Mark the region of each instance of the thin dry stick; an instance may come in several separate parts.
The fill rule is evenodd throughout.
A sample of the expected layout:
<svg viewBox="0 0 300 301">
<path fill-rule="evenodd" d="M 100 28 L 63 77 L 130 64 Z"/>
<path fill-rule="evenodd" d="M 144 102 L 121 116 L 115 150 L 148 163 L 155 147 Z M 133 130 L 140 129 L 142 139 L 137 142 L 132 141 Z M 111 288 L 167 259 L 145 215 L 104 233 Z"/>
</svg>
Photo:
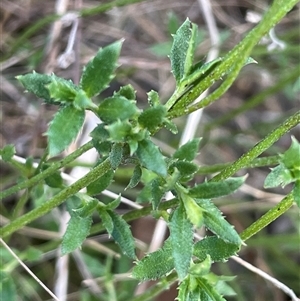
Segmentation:
<svg viewBox="0 0 300 301">
<path fill-rule="evenodd" d="M 275 286 L 291 297 L 292 301 L 300 301 L 300 299 L 295 295 L 294 291 L 284 284 L 271 276 L 265 272 L 260 269 L 257 268 L 246 261 L 236 256 L 232 256 L 231 259 L 232 259 L 249 270 L 257 274 L 273 284 Z"/>
<path fill-rule="evenodd" d="M 54 293 L 38 278 L 26 265 L 13 251 L 0 237 L 0 241 L 2 244 L 9 252 L 18 262 L 28 273 L 48 294 L 55 300 L 58 301 L 60 301 Z"/>
</svg>

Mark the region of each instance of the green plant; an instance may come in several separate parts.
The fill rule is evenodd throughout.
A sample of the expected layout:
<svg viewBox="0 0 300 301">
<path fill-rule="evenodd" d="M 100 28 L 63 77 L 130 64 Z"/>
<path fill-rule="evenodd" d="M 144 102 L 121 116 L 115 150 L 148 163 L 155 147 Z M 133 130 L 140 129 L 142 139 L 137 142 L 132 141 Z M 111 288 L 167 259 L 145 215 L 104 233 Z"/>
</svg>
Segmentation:
<svg viewBox="0 0 300 301">
<path fill-rule="evenodd" d="M 244 182 L 247 177 L 230 177 L 238 171 L 248 166 L 277 140 L 300 122 L 300 112 L 295 113 L 235 162 L 222 169 L 220 173 L 208 181 L 192 186 L 191 181 L 199 170 L 199 166 L 193 162 L 198 152 L 200 139 L 194 139 L 177 149 L 172 156 L 166 158 L 150 138 L 163 127 L 174 133 L 178 132 L 172 119 L 207 106 L 224 94 L 245 64 L 255 62 L 249 56 L 253 47 L 293 6 L 298 1 L 275 1 L 260 24 L 247 35 L 244 40 L 224 57 L 205 64 L 201 62 L 194 64 L 194 57 L 197 29 L 188 19 L 182 24 L 175 34 L 170 56 L 172 71 L 176 81 L 176 90 L 164 105 L 155 91 L 148 92 L 149 106 L 142 111 L 136 104 L 136 96 L 133 87 L 129 85 L 122 87 L 109 97 L 96 104 L 92 99 L 106 88 L 113 78 L 123 41 L 116 42 L 100 50 L 84 69 L 78 85 L 55 75 L 40 74 L 35 72 L 17 77 L 26 90 L 35 94 L 47 103 L 59 106 L 46 134 L 48 138 L 48 147 L 37 169 L 33 170 L 30 165 L 21 168 L 13 159 L 14 149 L 10 144 L 1 150 L 2 159 L 20 168 L 21 176 L 28 178 L 1 193 L 2 199 L 23 189 L 31 190 L 42 182 L 53 190 L 53 197 L 27 213 L 13 220 L 1 229 L 1 238 L 7 237 L 66 201 L 71 218 L 62 241 L 62 253 L 66 254 L 80 247 L 88 235 L 105 229 L 129 258 L 136 260 L 135 245 L 128 221 L 151 214 L 156 218 L 163 218 L 168 223 L 170 234 L 163 247 L 139 260 L 133 269 L 132 276 L 139 280 L 160 279 L 159 286 L 132 300 L 149 300 L 170 284 L 179 280 L 178 300 L 224 300 L 223 296 L 231 291 L 226 283 L 230 278 L 215 275 L 211 271 L 211 265 L 215 262 L 225 261 L 239 251 L 244 241 L 262 229 L 292 206 L 294 199 L 299 206 L 299 162 L 295 159 L 299 153 L 299 144 L 294 138 L 291 148 L 277 160 L 279 164 L 266 179 L 266 187 L 295 183 L 291 193 L 267 213 L 239 235 L 211 200 L 235 192 Z M 148 201 L 151 206 L 120 216 L 115 209 L 120 205 L 120 197 L 109 203 L 100 202 L 96 196 L 110 185 L 119 166 L 125 164 L 133 165 L 133 173 L 126 188 L 131 189 L 142 183 L 144 187 L 139 194 L 140 198 Z M 58 170 L 74 160 L 81 154 L 93 147 L 98 151 L 100 158 L 95 167 L 86 175 L 70 186 L 65 186 Z M 91 133 L 92 140 L 61 161 L 53 162 L 48 161 L 67 148 L 82 128 L 86 110 L 91 111 L 103 121 Z M 219 87 L 199 103 L 193 104 L 194 99 L 222 77 L 226 78 Z M 194 243 L 194 231 L 203 225 L 214 234 Z M 92 228 L 92 216 L 96 213 L 101 219 L 102 225 Z M 171 201 L 162 202 L 163 195 L 171 191 L 175 197 Z M 80 192 L 85 187 L 87 192 Z"/>
</svg>

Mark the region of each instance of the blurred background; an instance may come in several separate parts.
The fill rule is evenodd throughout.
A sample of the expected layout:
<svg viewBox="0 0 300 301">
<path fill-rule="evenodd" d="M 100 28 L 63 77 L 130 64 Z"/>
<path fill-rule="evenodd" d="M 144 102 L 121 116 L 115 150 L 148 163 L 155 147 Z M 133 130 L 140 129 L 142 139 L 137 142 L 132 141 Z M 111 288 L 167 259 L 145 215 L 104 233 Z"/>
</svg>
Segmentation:
<svg viewBox="0 0 300 301">
<path fill-rule="evenodd" d="M 222 57 L 239 42 L 255 25 L 267 9 L 270 1 L 232 0 L 228 1 L 156 0 L 146 1 L 110 9 L 92 9 L 114 1 L 63 0 L 49 1 L 28 0 L 2 1 L 0 5 L 0 22 L 1 84 L 0 147 L 14 143 L 18 156 L 38 160 L 43 154 L 47 142 L 44 134 L 53 115 L 57 110 L 56 106 L 45 105 L 33 95 L 26 93 L 14 77 L 31 72 L 52 73 L 78 83 L 83 66 L 95 55 L 99 48 L 121 39 L 125 39 L 119 61 L 120 65 L 111 86 L 96 98 L 95 103 L 110 95 L 122 85 L 131 84 L 136 90 L 139 108 L 147 107 L 147 91 L 156 90 L 163 101 L 167 101 L 175 87 L 168 57 L 172 42 L 172 35 L 187 17 L 198 26 L 198 44 L 196 52 L 197 61 L 206 60 L 209 52 L 214 48 Z M 235 83 L 223 97 L 204 110 L 196 129 L 196 137 L 203 137 L 200 154 L 197 158 L 200 165 L 222 164 L 236 160 L 279 124 L 299 109 L 300 82 L 299 77 L 299 3 L 253 51 L 251 56 L 259 63 L 244 67 Z M 78 300 L 129 301 L 136 294 L 146 290 L 148 286 L 143 285 L 137 289 L 137 282 L 127 276 L 133 263 L 124 256 L 119 257 L 118 248 L 105 234 L 100 233 L 61 263 L 58 249 L 60 237 L 67 219 L 62 210 L 58 209 L 11 236 L 8 243 L 30 268 L 50 289 L 58 291 L 63 278 L 68 291 L 65 300 Z M 240 257 L 281 281 L 300 294 L 300 265 L 299 212 L 293 206 L 286 214 L 249 240 L 239 253 Z M 239 175 L 249 174 L 246 183 L 235 195 L 220 199 L 215 202 L 239 233 L 281 200 L 291 187 L 264 190 L 263 182 L 270 170 L 267 166 L 240 171 Z M 284 293 L 259 276 L 233 261 L 213 265 L 213 270 L 217 275 L 238 276 L 229 283 L 238 296 L 225 297 L 227 300 L 248 301 L 282 301 L 289 300 Z M 8 269 L 13 277 L 12 290 L 17 292 L 16 300 L 52 300 L 49 296 L 15 261 L 0 245 L 0 267 Z M 11 196 L 0 203 L 1 225 L 38 205 L 53 193 L 45 190 L 41 193 L 36 190 L 30 192 L 22 208 L 16 209 L 22 194 Z M 149 250 L 149 245 L 159 246 L 162 241 L 155 244 L 154 233 L 157 229 L 157 221 L 150 216 L 131 223 L 131 227 L 141 256 Z M 179 130 L 176 136 L 162 129 L 154 138 L 164 154 L 172 154 L 178 145 L 186 123 L 186 118 L 179 118 L 175 120 Z M 133 171 L 125 166 L 116 173 L 115 180 L 109 189 L 135 202 L 140 187 L 123 192 Z M 0 162 L 1 190 L 11 186 L 18 180 L 18 172 L 10 166 Z M 299 127 L 284 136 L 267 151 L 264 156 L 275 155 L 288 149 L 292 134 L 299 140 Z M 82 136 L 76 143 L 82 143 L 98 120 L 88 115 Z M 177 293 L 175 285 L 154 300 L 174 301 Z M 70 13 L 62 23 L 55 15 L 84 10 L 82 19 Z M 197 174 L 195 181 L 199 183 L 212 174 Z M 92 167 L 96 158 L 82 162 L 83 167 Z M 123 204 L 118 211 L 124 213 L 132 209 Z M 73 165 L 64 171 L 75 177 Z M 83 280 L 95 278 L 92 284 Z M 69 152 L 78 146 L 74 143 Z M 77 25 L 76 35 L 71 35 Z M 215 26 L 208 25 L 209 19 Z M 95 224 L 101 222 L 95 217 Z"/>
</svg>

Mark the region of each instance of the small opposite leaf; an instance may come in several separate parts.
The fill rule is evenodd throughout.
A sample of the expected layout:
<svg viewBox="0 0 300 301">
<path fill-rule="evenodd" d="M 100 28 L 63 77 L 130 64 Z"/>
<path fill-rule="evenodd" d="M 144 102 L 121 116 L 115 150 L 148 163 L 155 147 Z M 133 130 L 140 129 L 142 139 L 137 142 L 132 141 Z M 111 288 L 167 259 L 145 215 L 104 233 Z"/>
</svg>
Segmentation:
<svg viewBox="0 0 300 301">
<path fill-rule="evenodd" d="M 51 97 L 48 89 L 46 85 L 50 84 L 53 78 L 53 76 L 49 75 L 41 74 L 35 72 L 28 74 L 24 75 L 20 75 L 16 77 L 19 82 L 23 85 L 26 90 L 34 94 L 38 97 L 43 99 L 48 103 L 55 103 Z"/>
<path fill-rule="evenodd" d="M 120 164 L 122 160 L 123 148 L 123 144 L 119 143 L 114 143 L 112 146 L 111 151 L 109 155 L 110 163 L 111 163 L 111 167 L 115 170 Z"/>
<path fill-rule="evenodd" d="M 131 178 L 129 183 L 125 189 L 126 190 L 131 188 L 135 188 L 133 187 L 137 186 L 141 179 L 142 174 L 142 170 L 140 166 L 138 165 L 136 165 L 134 169 L 133 174 Z"/>
<path fill-rule="evenodd" d="M 67 229 L 63 237 L 62 244 L 62 254 L 64 255 L 73 251 L 82 245 L 83 242 L 89 234 L 91 225 L 92 223 L 92 218 L 93 217 L 89 216 L 83 218 L 75 214 L 74 213 L 71 217 L 70 221 L 69 221 Z"/>
<path fill-rule="evenodd" d="M 135 100 L 136 98 L 136 94 L 134 88 L 129 84 L 130 85 L 122 86 L 119 91 L 115 92 L 114 91 L 114 96 L 122 96 L 128 99 L 129 100 Z"/>
<path fill-rule="evenodd" d="M 186 76 L 190 73 L 194 56 L 195 38 L 197 27 L 195 24 L 193 24 L 187 19 L 179 28 L 176 33 L 173 37 L 174 39 L 170 54 L 171 66 L 172 72 L 176 80 L 177 84 Z"/>
<path fill-rule="evenodd" d="M 193 255 L 199 258 L 200 262 L 206 259 L 206 258 L 208 254 L 213 262 L 225 261 L 230 257 L 234 255 L 239 251 L 240 247 L 240 245 L 238 245 L 226 242 L 220 238 L 219 238 L 215 236 L 208 236 L 197 242 L 194 246 L 194 250 Z"/>
<path fill-rule="evenodd" d="M 122 45 L 122 41 L 118 41 L 99 50 L 95 57 L 91 59 L 85 67 L 82 74 L 80 81 L 80 86 L 86 93 L 88 97 L 92 97 L 98 94 L 106 88 L 113 78 L 114 76 L 113 74 L 117 66 L 117 61 L 119 57 Z"/>
<path fill-rule="evenodd" d="M 116 142 L 125 142 L 130 134 L 132 129 L 132 127 L 128 120 L 123 121 L 119 120 L 115 122 L 104 127 L 109 134 L 109 137 L 111 141 Z"/>
<path fill-rule="evenodd" d="M 195 201 L 195 200 L 188 195 L 187 195 L 183 193 L 181 194 L 181 198 L 185 208 L 187 216 L 191 223 L 197 227 L 198 228 L 202 226 L 203 222 L 203 210 Z"/>
<path fill-rule="evenodd" d="M 175 267 L 178 276 L 181 281 L 185 278 L 187 274 L 189 269 L 192 256 L 193 248 L 193 227 L 191 223 L 187 218 L 185 210 L 181 203 L 178 208 L 177 207 L 172 216 L 169 224 L 170 232 L 170 237 Z"/>
<path fill-rule="evenodd" d="M 149 131 L 153 131 L 161 124 L 162 124 L 167 112 L 165 107 L 161 105 L 156 106 L 148 108 L 142 112 L 138 119 L 138 121 L 143 128 L 147 128 Z"/>
<path fill-rule="evenodd" d="M 112 123 L 118 120 L 122 120 L 129 119 L 138 112 L 138 110 L 136 106 L 133 102 L 122 96 L 115 96 L 107 98 L 101 102 L 98 108 L 98 115 L 103 122 L 108 123 Z"/>
<path fill-rule="evenodd" d="M 114 224 L 112 219 L 106 208 L 105 209 L 101 208 L 98 207 L 98 212 L 102 222 L 105 228 L 110 235 L 113 231 L 114 227 Z"/>
<path fill-rule="evenodd" d="M 114 175 L 114 171 L 112 169 L 108 171 L 105 174 L 99 178 L 98 179 L 87 186 L 87 193 L 92 196 L 92 195 L 96 195 L 100 193 L 109 186 L 113 179 Z"/>
<path fill-rule="evenodd" d="M 156 145 L 155 145 L 148 139 L 144 139 L 138 143 L 138 147 L 136 153 L 137 156 L 141 162 L 143 166 L 152 171 L 160 175 L 165 176 L 167 175 L 167 168 L 163 156 Z"/>
<path fill-rule="evenodd" d="M 221 212 L 210 200 L 202 199 L 196 199 L 196 201 L 201 207 L 204 211 L 203 213 L 204 223 L 207 228 L 218 236 L 225 241 L 237 245 L 241 245 L 242 241 L 239 236 L 237 232 L 234 230 L 233 226 L 228 223 L 224 218 Z"/>
<path fill-rule="evenodd" d="M 284 165 L 287 168 L 292 171 L 295 170 L 299 172 L 297 172 L 298 176 L 298 180 L 300 180 L 300 174 L 299 176 L 300 168 L 300 144 L 296 139 L 295 137 L 292 137 L 292 142 L 290 147 L 281 157 L 281 161 Z"/>
<path fill-rule="evenodd" d="M 205 182 L 201 184 L 195 186 L 189 190 L 189 194 L 193 197 L 205 199 L 215 198 L 231 194 L 235 191 L 245 182 L 246 176 L 241 177 L 229 178 L 223 181 L 217 182 Z"/>
<path fill-rule="evenodd" d="M 111 232 L 109 232 L 109 233 L 120 247 L 123 253 L 127 255 L 129 257 L 134 259 L 136 258 L 135 251 L 135 245 L 133 237 L 129 226 L 124 219 L 113 211 L 108 210 L 107 212 L 110 216 L 113 224 L 113 228 Z"/>
<path fill-rule="evenodd" d="M 9 162 L 15 154 L 15 149 L 14 145 L 10 144 L 7 145 L 6 145 L 1 149 L 0 150 L 0 155 L 2 160 L 6 162 Z"/>
<path fill-rule="evenodd" d="M 172 249 L 171 245 L 170 240 L 166 240 L 162 248 L 157 251 L 148 254 L 144 258 L 137 262 L 137 265 L 133 268 L 132 273 L 132 277 L 141 281 L 154 280 L 162 277 L 168 274 L 174 267 L 174 261 L 172 255 Z"/>
<path fill-rule="evenodd" d="M 155 91 L 151 90 L 151 91 L 147 93 L 148 97 L 148 102 L 151 107 L 159 106 L 160 105 L 160 101 L 158 93 Z"/>
<path fill-rule="evenodd" d="M 78 110 L 71 106 L 67 106 L 62 108 L 55 114 L 54 119 L 50 123 L 49 130 L 45 133 L 48 137 L 49 147 L 49 155 L 53 156 L 58 154 L 67 148 L 76 137 L 78 134 L 83 124 L 85 116 L 84 110 Z"/>
<path fill-rule="evenodd" d="M 181 160 L 190 161 L 194 160 L 197 154 L 198 154 L 199 144 L 201 140 L 201 138 L 196 138 L 192 140 L 191 140 L 178 148 L 173 155 L 173 159 L 174 158 Z"/>
<path fill-rule="evenodd" d="M 293 177 L 290 171 L 281 163 L 281 164 L 271 169 L 271 171 L 267 176 L 264 183 L 264 188 L 271 188 L 276 187 L 280 185 L 283 187 L 292 182 L 293 181 Z"/>
</svg>

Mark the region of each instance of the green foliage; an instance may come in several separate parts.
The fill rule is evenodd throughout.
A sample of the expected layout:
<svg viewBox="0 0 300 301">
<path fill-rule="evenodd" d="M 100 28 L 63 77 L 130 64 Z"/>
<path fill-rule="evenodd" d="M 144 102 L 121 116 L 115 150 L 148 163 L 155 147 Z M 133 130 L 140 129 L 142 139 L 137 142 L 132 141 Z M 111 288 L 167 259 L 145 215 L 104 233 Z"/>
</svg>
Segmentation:
<svg viewBox="0 0 300 301">
<path fill-rule="evenodd" d="M 194 65 L 195 48 L 197 43 L 197 26 L 187 19 L 180 27 L 175 14 L 169 18 L 169 31 L 174 33 L 170 56 L 171 67 L 176 83 L 175 91 L 164 105 L 157 92 L 152 90 L 148 94 L 148 106 L 142 110 L 136 104 L 136 93 L 131 85 L 123 86 L 110 97 L 102 98 L 97 104 L 91 99 L 108 87 L 114 77 L 123 41 L 118 41 L 99 50 L 83 69 L 79 85 L 55 75 L 45 75 L 34 72 L 16 77 L 24 88 L 49 104 L 60 105 L 47 131 L 48 146 L 34 176 L 33 161 L 28 159 L 22 174 L 28 177 L 27 186 L 15 185 L 11 191 L 16 192 L 24 188 L 28 190 L 21 198 L 20 203 L 27 201 L 27 194 L 42 203 L 27 214 L 19 217 L 13 215 L 10 223 L 2 227 L 1 236 L 5 237 L 47 213 L 67 200 L 67 207 L 71 216 L 61 246 L 63 255 L 81 247 L 88 235 L 105 230 L 119 246 L 122 253 L 130 259 L 137 260 L 135 242 L 128 221 L 150 214 L 154 217 L 163 217 L 167 222 L 170 234 L 163 247 L 138 260 L 132 270 L 132 277 L 140 281 L 159 280 L 158 285 L 166 287 L 171 283 L 171 279 L 179 280 L 177 301 L 210 300 L 218 301 L 225 300 L 221 295 L 233 295 L 233 291 L 226 281 L 231 279 L 210 273 L 212 264 L 226 261 L 240 250 L 243 241 L 267 225 L 263 218 L 239 236 L 211 199 L 230 195 L 242 186 L 247 177 L 229 177 L 255 159 L 282 135 L 299 123 L 300 116 L 298 112 L 259 143 L 259 153 L 256 146 L 234 163 L 230 164 L 214 178 L 200 183 L 196 175 L 200 168 L 194 161 L 198 154 L 201 138 L 196 138 L 177 148 L 172 156 L 164 155 L 150 138 L 163 127 L 176 134 L 178 129 L 171 119 L 175 116 L 183 116 L 190 111 L 196 98 L 216 81 L 225 79 L 224 83 L 234 79 L 243 65 L 256 62 L 249 57 L 253 40 L 246 37 L 239 47 L 223 57 L 206 63 L 202 60 Z M 65 186 L 59 169 L 74 161 L 77 157 L 70 155 L 53 169 L 54 164 L 48 159 L 65 150 L 76 138 L 83 126 L 86 110 L 92 111 L 102 121 L 90 134 L 92 140 L 91 145 L 99 152 L 99 162 L 87 174 L 70 186 Z M 300 207 L 300 144 L 293 137 L 291 146 L 280 158 L 278 164 L 265 179 L 265 187 L 270 188 L 294 183 L 293 192 L 277 208 L 276 213 L 267 213 L 274 220 L 289 208 L 294 200 Z M 123 164 L 129 164 L 133 171 L 126 179 L 127 189 L 139 188 L 138 183 L 145 186 L 137 193 L 136 201 L 150 206 L 121 215 L 116 211 L 121 201 L 121 195 L 111 202 L 91 197 L 98 195 L 112 183 L 115 175 L 122 170 Z M 17 296 L 14 282 L 8 273 L 1 271 L 2 292 L 7 299 L 16 300 Z M 0 152 L 1 158 L 19 168 L 12 158 L 15 153 L 14 146 L 8 144 Z M 215 234 L 198 241 L 194 241 L 195 230 L 203 226 Z M 112 288 L 111 274 L 100 267 L 110 297 L 116 295 Z M 100 216 L 101 224 L 91 228 L 95 211 Z M 212 93 L 200 105 L 207 106 L 216 94 Z M 175 198 L 164 203 L 165 194 L 172 192 Z M 39 253 L 33 251 L 28 258 L 35 259 Z M 266 32 L 262 31 L 254 37 L 259 40 Z M 51 197 L 45 195 L 49 190 Z"/>
</svg>

